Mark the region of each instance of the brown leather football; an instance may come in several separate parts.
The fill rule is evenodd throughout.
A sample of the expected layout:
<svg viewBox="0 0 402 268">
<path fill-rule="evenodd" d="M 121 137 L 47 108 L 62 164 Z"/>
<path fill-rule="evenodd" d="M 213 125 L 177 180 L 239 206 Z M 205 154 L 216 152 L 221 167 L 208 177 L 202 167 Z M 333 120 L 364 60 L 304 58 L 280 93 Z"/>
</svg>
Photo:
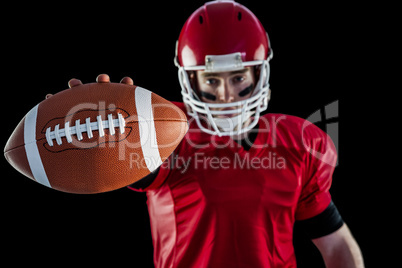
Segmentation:
<svg viewBox="0 0 402 268">
<path fill-rule="evenodd" d="M 4 150 L 5 157 L 12 166 L 26 176 L 44 185 L 64 192 L 85 194 L 105 192 L 124 187 L 137 181 L 156 169 L 166 160 L 183 138 L 188 129 L 187 119 L 185 114 L 175 105 L 161 97 L 141 87 L 115 83 L 92 83 L 78 86 L 60 92 L 43 101 L 33 108 L 20 122 L 9 139 Z"/>
</svg>

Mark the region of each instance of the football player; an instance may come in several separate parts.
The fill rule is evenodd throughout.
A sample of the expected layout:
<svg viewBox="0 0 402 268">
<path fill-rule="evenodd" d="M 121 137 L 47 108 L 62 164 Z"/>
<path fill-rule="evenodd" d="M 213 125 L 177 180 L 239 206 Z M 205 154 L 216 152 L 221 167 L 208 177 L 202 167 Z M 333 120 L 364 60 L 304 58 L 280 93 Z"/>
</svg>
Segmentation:
<svg viewBox="0 0 402 268">
<path fill-rule="evenodd" d="M 267 33 L 255 15 L 245 7 L 232 1 L 215 1 L 207 3 L 195 11 L 189 18 L 182 29 L 176 47 L 176 62 L 184 103 L 174 103 L 188 114 L 190 128 L 186 136 L 169 159 L 154 172 L 129 187 L 136 191 L 145 191 L 147 195 L 153 242 L 155 267 L 296 267 L 296 262 L 293 245 L 293 228 L 295 221 L 299 221 L 321 253 L 327 267 L 363 267 L 363 260 L 359 247 L 331 199 L 329 191 L 336 162 L 336 150 L 330 138 L 316 126 L 300 118 L 282 114 L 260 114 L 267 108 L 270 97 L 269 79 L 270 73 L 269 62 L 273 54 Z M 106 74 L 97 77 L 99 83 L 107 83 L 111 80 Z M 82 84 L 78 79 L 71 79 L 68 86 L 72 87 Z M 121 83 L 133 84 L 133 80 L 126 76 Z"/>
</svg>

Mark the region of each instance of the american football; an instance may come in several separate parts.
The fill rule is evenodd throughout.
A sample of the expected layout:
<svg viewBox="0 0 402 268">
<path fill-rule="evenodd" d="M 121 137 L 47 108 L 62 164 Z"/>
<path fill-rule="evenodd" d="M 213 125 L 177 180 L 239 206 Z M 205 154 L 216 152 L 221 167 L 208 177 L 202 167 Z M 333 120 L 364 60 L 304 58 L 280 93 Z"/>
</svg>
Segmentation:
<svg viewBox="0 0 402 268">
<path fill-rule="evenodd" d="M 17 126 L 5 146 L 4 153 L 7 160 L 15 169 L 31 179 L 48 187 L 65 192 L 85 194 L 106 192 L 122 188 L 139 180 L 158 168 L 169 156 L 181 141 L 188 130 L 187 116 L 177 107 L 163 98 L 141 87 L 116 83 L 92 83 L 82 85 L 62 91 L 44 100 L 30 110 Z"/>
</svg>

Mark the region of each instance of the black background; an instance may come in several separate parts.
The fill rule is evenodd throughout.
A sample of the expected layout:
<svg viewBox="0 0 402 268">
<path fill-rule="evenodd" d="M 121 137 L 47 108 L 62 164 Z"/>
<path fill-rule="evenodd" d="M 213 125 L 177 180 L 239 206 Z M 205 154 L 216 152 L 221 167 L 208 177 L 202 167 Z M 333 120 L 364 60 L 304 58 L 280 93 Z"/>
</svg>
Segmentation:
<svg viewBox="0 0 402 268">
<path fill-rule="evenodd" d="M 3 107 L 2 116 L 2 141 L 3 147 L 17 124 L 29 110 L 43 99 L 47 93 L 54 93 L 66 89 L 69 78 L 77 78 L 86 83 L 93 82 L 99 73 L 108 73 L 113 82 L 119 82 L 122 77 L 131 76 L 135 83 L 173 101 L 181 100 L 176 68 L 173 63 L 175 43 L 186 18 L 205 1 L 149 1 L 127 5 L 118 1 L 93 4 L 69 1 L 65 4 L 50 5 L 32 4 L 12 4 L 3 7 L 3 14 L 9 18 L 2 22 Z M 379 188 L 374 192 L 372 185 L 378 179 L 374 174 L 380 156 L 371 154 L 374 144 L 367 144 L 367 140 L 375 139 L 373 118 L 369 108 L 370 98 L 364 81 L 370 80 L 370 74 L 361 72 L 367 63 L 362 61 L 367 56 L 362 48 L 364 25 L 358 17 L 363 11 L 346 3 L 322 3 L 318 4 L 278 2 L 270 4 L 260 1 L 239 1 L 256 14 L 269 34 L 274 54 L 271 64 L 271 80 L 272 97 L 268 112 L 290 114 L 305 118 L 333 101 L 339 100 L 339 141 L 339 165 L 335 171 L 331 193 L 334 201 L 362 249 L 367 267 L 371 267 L 379 256 L 380 246 L 373 241 L 383 235 L 373 218 L 382 213 L 377 203 Z M 2 173 L 2 240 L 6 255 L 15 263 L 28 261 L 39 264 L 108 264 L 118 267 L 128 264 L 134 267 L 152 267 L 152 244 L 145 194 L 123 189 L 96 195 L 76 195 L 59 192 L 42 186 L 22 176 L 3 159 L 1 163 Z M 319 253 L 296 227 L 295 244 L 299 267 L 323 267 Z"/>
</svg>

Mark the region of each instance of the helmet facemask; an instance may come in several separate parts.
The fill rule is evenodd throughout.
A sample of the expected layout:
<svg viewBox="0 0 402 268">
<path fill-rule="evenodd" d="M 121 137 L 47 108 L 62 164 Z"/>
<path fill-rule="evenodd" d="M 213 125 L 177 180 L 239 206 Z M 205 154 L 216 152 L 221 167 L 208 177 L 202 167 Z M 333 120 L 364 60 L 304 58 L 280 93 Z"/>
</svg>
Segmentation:
<svg viewBox="0 0 402 268">
<path fill-rule="evenodd" d="M 269 98 L 269 73 L 270 75 L 269 61 L 272 55 L 266 60 L 263 61 L 241 62 L 240 52 L 231 54 L 216 56 L 206 55 L 206 66 L 179 67 L 178 75 L 182 91 L 183 101 L 185 104 L 189 115 L 193 117 L 201 130 L 212 135 L 225 136 L 233 136 L 242 134 L 248 132 L 257 125 L 261 112 L 267 109 Z M 193 71 L 202 70 L 208 72 L 222 72 L 240 70 L 249 66 L 259 66 L 259 71 L 258 80 L 249 98 L 245 100 L 228 103 L 208 103 L 201 101 L 194 86 L 191 82 L 187 71 Z"/>
</svg>

